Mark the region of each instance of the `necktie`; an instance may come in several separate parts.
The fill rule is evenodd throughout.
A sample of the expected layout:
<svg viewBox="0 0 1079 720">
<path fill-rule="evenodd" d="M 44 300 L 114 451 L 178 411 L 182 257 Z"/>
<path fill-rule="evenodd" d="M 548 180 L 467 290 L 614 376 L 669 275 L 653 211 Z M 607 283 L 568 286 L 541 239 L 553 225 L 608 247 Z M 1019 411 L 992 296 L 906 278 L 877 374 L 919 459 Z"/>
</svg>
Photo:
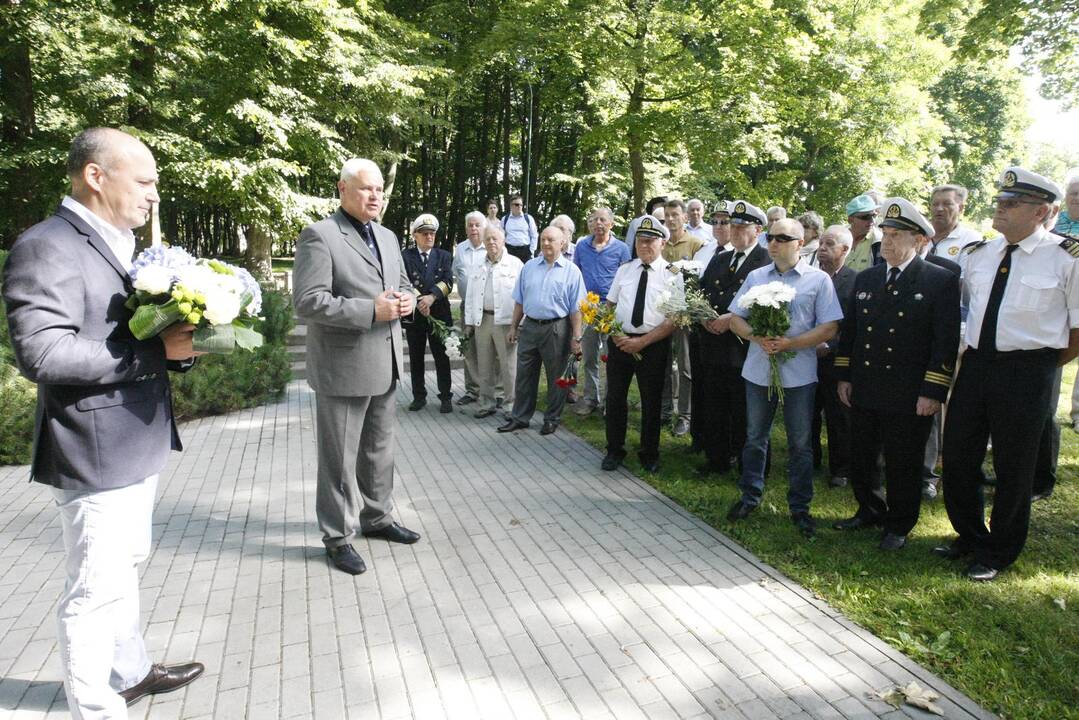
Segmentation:
<svg viewBox="0 0 1079 720">
<path fill-rule="evenodd" d="M 887 282 L 887 287 L 890 289 L 894 288 L 900 274 L 900 267 L 893 267 L 889 269 L 889 274 Z"/>
<path fill-rule="evenodd" d="M 644 319 L 645 300 L 648 278 L 649 265 L 642 264 L 640 277 L 631 316 L 631 324 L 638 329 L 643 325 Z"/>
<path fill-rule="evenodd" d="M 421 260 L 424 267 L 426 268 L 428 260 L 428 253 L 426 252 L 422 252 L 421 255 Z"/>
<path fill-rule="evenodd" d="M 376 259 L 380 259 L 379 251 L 369 224 L 361 224 L 360 226 L 363 239 Z"/>
<path fill-rule="evenodd" d="M 741 261 L 745 254 L 744 251 L 738 251 L 735 255 L 730 266 L 730 272 L 736 272 Z"/>
<path fill-rule="evenodd" d="M 1005 255 L 998 267 L 991 290 L 983 318 L 977 350 L 982 351 L 996 351 L 996 332 L 1000 306 L 1005 290 L 1010 272 L 1012 254 L 1019 245 L 1009 244 L 1006 248 Z"/>
</svg>

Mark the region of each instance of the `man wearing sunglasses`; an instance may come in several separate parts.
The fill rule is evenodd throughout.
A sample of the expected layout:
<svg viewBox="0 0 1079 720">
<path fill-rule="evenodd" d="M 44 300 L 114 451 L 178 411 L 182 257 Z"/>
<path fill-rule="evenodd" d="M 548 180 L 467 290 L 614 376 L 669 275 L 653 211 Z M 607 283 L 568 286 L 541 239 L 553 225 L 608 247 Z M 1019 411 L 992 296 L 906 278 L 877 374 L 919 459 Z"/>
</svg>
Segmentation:
<svg viewBox="0 0 1079 720">
<path fill-rule="evenodd" d="M 846 262 L 847 266 L 859 273 L 879 262 L 880 232 L 875 226 L 878 214 L 877 203 L 870 194 L 862 194 L 852 199 L 845 207 L 853 240 L 853 245 Z"/>
<path fill-rule="evenodd" d="M 799 255 L 804 239 L 802 226 L 793 218 L 775 221 L 768 235 L 768 252 L 774 262 L 751 273 L 730 305 L 732 313 L 731 330 L 751 344 L 742 372 L 746 381 L 747 437 L 742 456 L 743 470 L 739 483 L 743 496 L 729 510 L 727 517 L 731 522 L 746 518 L 762 501 L 767 448 L 773 419 L 778 406 L 778 397 L 770 392 L 771 374 L 769 355 L 792 352 L 794 356 L 778 364 L 784 393 L 783 412 L 788 444 L 788 466 L 789 490 L 787 497 L 792 521 L 805 537 L 815 535 L 816 524 L 809 512 L 813 493 L 813 466 L 811 429 L 817 379 L 816 346 L 834 337 L 843 314 L 831 278 L 820 269 L 812 267 Z M 757 337 L 746 320 L 750 311 L 737 305 L 741 296 L 754 286 L 777 281 L 793 287 L 797 293 L 790 304 L 790 328 L 784 337 Z"/>
<path fill-rule="evenodd" d="M 1003 235 L 967 251 L 963 281 L 970 298 L 965 337 L 967 345 L 952 393 L 944 433 L 943 462 L 945 506 L 958 538 L 933 550 L 941 557 L 956 559 L 973 556 L 966 575 L 974 581 L 989 581 L 1020 556 L 1029 528 L 1031 497 L 1040 438 L 1048 418 L 1055 369 L 1079 355 L 1079 273 L 1075 261 L 1079 254 L 1079 241 L 1052 235 L 1043 226 L 1063 192 L 1053 181 L 1019 167 L 1009 167 L 999 178 L 992 226 Z M 997 483 L 990 524 L 986 526 L 981 468 L 990 439 Z"/>
<path fill-rule="evenodd" d="M 923 458 L 933 419 L 947 397 L 959 343 L 959 274 L 924 261 L 918 254 L 919 244 L 934 233 L 933 225 L 905 198 L 887 198 L 881 251 L 884 262 L 856 275 L 852 312 L 844 318 L 834 365 L 839 400 L 850 409 L 851 424 L 859 430 L 852 437 L 851 483 L 859 508 L 854 516 L 833 525 L 841 531 L 884 525 L 884 533 L 879 546 L 883 550 L 897 550 L 906 545 L 906 536 L 917 522 L 920 510 Z M 877 462 L 882 450 L 885 460 L 886 489 L 879 480 Z"/>
</svg>

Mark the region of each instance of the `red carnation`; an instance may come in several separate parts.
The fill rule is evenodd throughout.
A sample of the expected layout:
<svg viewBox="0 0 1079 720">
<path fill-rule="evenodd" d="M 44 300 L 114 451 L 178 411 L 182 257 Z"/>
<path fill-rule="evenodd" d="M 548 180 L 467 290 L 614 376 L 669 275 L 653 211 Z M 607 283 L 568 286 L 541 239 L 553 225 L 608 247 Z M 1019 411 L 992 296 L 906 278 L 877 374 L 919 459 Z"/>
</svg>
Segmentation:
<svg viewBox="0 0 1079 720">
<path fill-rule="evenodd" d="M 600 357 L 601 361 L 605 363 L 608 361 L 608 355 L 606 354 L 602 354 Z"/>
</svg>

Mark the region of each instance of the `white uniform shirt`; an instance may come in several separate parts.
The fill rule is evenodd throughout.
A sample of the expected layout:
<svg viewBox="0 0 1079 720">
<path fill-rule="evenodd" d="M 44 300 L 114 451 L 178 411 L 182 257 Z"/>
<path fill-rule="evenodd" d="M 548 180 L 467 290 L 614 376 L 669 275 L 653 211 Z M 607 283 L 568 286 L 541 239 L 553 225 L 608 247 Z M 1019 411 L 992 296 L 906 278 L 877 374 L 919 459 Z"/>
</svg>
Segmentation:
<svg viewBox="0 0 1079 720">
<path fill-rule="evenodd" d="M 135 237 L 131 230 L 121 230 L 99 217 L 85 206 L 70 196 L 65 196 L 61 204 L 76 214 L 101 236 L 119 262 L 126 270 L 130 271 L 133 265 L 133 255 L 135 247 Z"/>
<path fill-rule="evenodd" d="M 982 239 L 981 234 L 977 231 L 958 224 L 947 236 L 934 246 L 931 240 L 926 246 L 926 255 L 935 255 L 959 263 L 961 262 L 960 252 L 964 246 Z"/>
<path fill-rule="evenodd" d="M 1017 250 L 1013 251 L 1009 276 L 998 314 L 996 340 L 997 350 L 1002 352 L 1067 347 L 1070 329 L 1079 327 L 1079 272 L 1076 259 L 1059 246 L 1059 239 L 1040 228 L 1020 242 Z M 984 315 L 998 267 L 1005 254 L 1006 239 L 1000 236 L 967 255 L 963 283 L 969 302 L 965 340 L 969 346 L 977 348 Z"/>
<path fill-rule="evenodd" d="M 482 323 L 485 305 L 493 311 L 495 325 L 507 325 L 511 323 L 514 305 L 513 291 L 524 263 L 504 249 L 502 256 L 498 263 L 493 264 L 487 261 L 484 254 L 484 262 L 470 271 L 468 281 L 471 291 L 464 300 L 464 316 L 466 325 L 478 326 Z M 486 302 L 487 287 L 493 288 L 490 303 Z M 490 285 L 487 284 L 490 275 Z"/>
<path fill-rule="evenodd" d="M 669 263 L 660 256 L 650 265 L 649 277 L 645 292 L 645 303 L 642 326 L 634 326 L 631 321 L 641 274 L 642 263 L 639 257 L 619 267 L 612 282 L 607 298 L 609 302 L 616 304 L 616 317 L 625 333 L 643 334 L 651 331 L 663 323 L 666 318 L 657 308 L 660 295 L 670 287 L 670 283 L 681 284 L 681 274 L 672 274 L 668 269 Z"/>
<path fill-rule="evenodd" d="M 706 268 L 717 251 L 717 241 L 710 238 L 694 255 L 692 259 L 693 261 L 701 263 L 702 267 Z"/>
<path fill-rule="evenodd" d="M 469 275 L 474 268 L 482 266 L 486 259 L 486 249 L 482 242 L 477 246 L 472 246 L 471 241 L 466 239 L 455 247 L 452 267 L 458 294 L 464 300 L 467 296 L 467 288 Z"/>
<path fill-rule="evenodd" d="M 688 223 L 685 224 L 685 230 L 693 235 L 705 243 L 714 242 L 711 225 L 703 221 L 700 225 L 694 228 Z"/>
</svg>

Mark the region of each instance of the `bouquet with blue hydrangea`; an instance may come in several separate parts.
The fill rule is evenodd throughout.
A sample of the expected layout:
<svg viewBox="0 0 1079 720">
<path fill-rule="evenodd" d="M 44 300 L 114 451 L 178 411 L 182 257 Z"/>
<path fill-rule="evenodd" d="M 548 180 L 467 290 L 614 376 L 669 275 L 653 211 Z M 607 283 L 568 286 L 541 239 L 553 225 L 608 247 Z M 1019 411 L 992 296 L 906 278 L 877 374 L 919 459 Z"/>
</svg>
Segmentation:
<svg viewBox="0 0 1079 720">
<path fill-rule="evenodd" d="M 166 328 L 178 322 L 185 322 L 195 326 L 193 337 L 194 348 L 197 352 L 227 354 L 235 349 L 252 350 L 262 345 L 264 337 L 253 328 L 261 310 L 261 290 L 256 280 L 245 269 L 214 259 L 196 259 L 181 248 L 154 246 L 143 251 L 136 259 L 130 274 L 135 291 L 128 299 L 126 305 L 134 313 L 128 325 L 136 338 L 143 340 L 156 336 Z"/>
</svg>

